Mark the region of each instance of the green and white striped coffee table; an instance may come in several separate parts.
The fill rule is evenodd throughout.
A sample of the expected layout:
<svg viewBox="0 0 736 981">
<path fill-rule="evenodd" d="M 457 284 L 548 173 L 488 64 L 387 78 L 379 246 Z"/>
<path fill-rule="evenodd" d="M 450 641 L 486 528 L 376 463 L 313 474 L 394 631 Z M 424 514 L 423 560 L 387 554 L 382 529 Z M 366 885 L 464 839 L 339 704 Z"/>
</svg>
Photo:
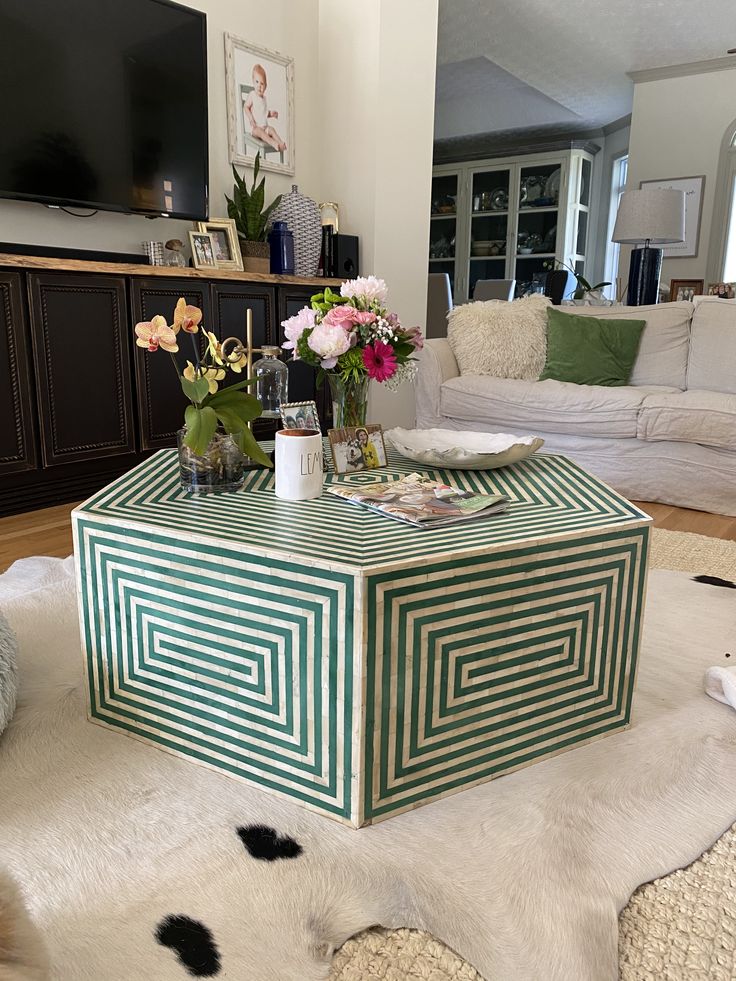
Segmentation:
<svg viewBox="0 0 736 981">
<path fill-rule="evenodd" d="M 90 719 L 245 780 L 359 828 L 622 729 L 629 723 L 644 600 L 650 517 L 563 457 L 536 455 L 511 468 L 483 473 L 434 471 L 459 486 L 507 493 L 513 502 L 505 514 L 442 529 L 420 530 L 371 514 L 329 494 L 316 501 L 292 503 L 274 497 L 272 473 L 254 471 L 239 494 L 193 498 L 180 491 L 175 451 L 161 451 L 74 510 L 75 547 Z M 387 469 L 327 480 L 386 481 L 420 468 L 392 453 Z"/>
</svg>

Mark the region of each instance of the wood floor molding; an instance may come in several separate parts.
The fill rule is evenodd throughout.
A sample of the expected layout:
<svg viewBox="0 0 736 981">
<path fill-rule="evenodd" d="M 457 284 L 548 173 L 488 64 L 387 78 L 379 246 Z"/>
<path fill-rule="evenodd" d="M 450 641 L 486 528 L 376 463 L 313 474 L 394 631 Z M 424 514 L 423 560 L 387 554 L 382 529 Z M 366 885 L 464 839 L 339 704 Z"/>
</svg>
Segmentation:
<svg viewBox="0 0 736 981">
<path fill-rule="evenodd" d="M 66 557 L 73 551 L 70 513 L 77 504 L 66 504 L 59 506 L 8 517 L 0 518 L 0 573 L 4 571 L 17 559 L 35 555 Z M 633 502 L 653 517 L 655 526 L 666 530 L 689 532 L 712 537 L 736 541 L 736 517 L 718 515 L 654 503 Z"/>
</svg>

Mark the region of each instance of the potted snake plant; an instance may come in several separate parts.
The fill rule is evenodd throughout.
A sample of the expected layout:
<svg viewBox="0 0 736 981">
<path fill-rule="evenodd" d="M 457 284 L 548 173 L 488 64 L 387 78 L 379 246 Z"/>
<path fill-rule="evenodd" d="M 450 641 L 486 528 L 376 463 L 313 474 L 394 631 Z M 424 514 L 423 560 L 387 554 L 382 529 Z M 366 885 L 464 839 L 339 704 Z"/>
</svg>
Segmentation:
<svg viewBox="0 0 736 981">
<path fill-rule="evenodd" d="M 281 202 L 282 195 L 278 195 L 269 205 L 265 207 L 265 176 L 257 183 L 260 167 L 260 151 L 256 154 L 252 186 L 249 189 L 244 179 L 233 166 L 234 183 L 232 199 L 226 195 L 228 217 L 235 221 L 240 242 L 244 271 L 266 273 L 270 272 L 270 251 L 267 235 L 269 219 L 272 213 Z"/>
</svg>

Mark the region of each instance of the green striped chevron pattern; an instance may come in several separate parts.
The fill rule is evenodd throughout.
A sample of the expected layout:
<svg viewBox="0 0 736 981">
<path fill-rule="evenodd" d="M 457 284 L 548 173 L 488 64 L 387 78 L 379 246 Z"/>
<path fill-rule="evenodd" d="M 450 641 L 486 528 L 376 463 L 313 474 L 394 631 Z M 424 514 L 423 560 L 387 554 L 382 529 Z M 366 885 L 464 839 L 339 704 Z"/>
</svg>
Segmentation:
<svg viewBox="0 0 736 981">
<path fill-rule="evenodd" d="M 327 479 L 352 483 L 389 479 L 419 468 L 467 488 L 507 493 L 512 503 L 507 513 L 445 529 L 419 530 L 371 514 L 331 495 L 298 504 L 275 499 L 270 472 L 252 471 L 242 492 L 214 497 L 190 497 L 179 488 L 175 452 L 162 451 L 94 496 L 74 512 L 75 547 L 90 719 L 283 796 L 355 827 L 372 823 L 594 739 L 629 723 L 645 582 L 649 517 L 565 458 L 537 455 L 512 468 L 484 473 L 428 471 L 394 454 L 381 471 Z"/>
<path fill-rule="evenodd" d="M 433 563 L 420 569 L 369 576 L 367 592 L 368 617 L 365 818 L 371 822 L 489 779 L 606 734 L 629 723 L 644 593 L 648 527 L 591 537 L 563 545 L 539 544 L 470 559 Z"/>
<path fill-rule="evenodd" d="M 432 470 L 414 463 L 390 451 L 388 468 L 342 476 L 328 475 L 327 480 L 350 484 L 392 480 L 418 469 L 468 490 L 506 494 L 514 505 L 491 521 L 479 521 L 428 531 L 400 525 L 328 494 L 309 502 L 286 502 L 274 497 L 272 471 L 252 470 L 241 493 L 193 499 L 180 489 L 174 451 L 162 450 L 82 505 L 81 512 L 168 529 L 199 537 L 205 534 L 264 554 L 285 555 L 361 569 L 411 562 L 471 548 L 482 550 L 551 535 L 575 534 L 647 518 L 637 508 L 564 457 L 538 454 L 511 468 L 482 472 Z"/>
<path fill-rule="evenodd" d="M 353 626 L 354 582 L 350 576 L 253 558 L 230 546 L 199 548 L 180 541 L 176 535 L 113 526 L 78 517 L 75 542 L 81 598 L 81 625 L 86 664 L 90 718 L 287 796 L 346 821 L 351 813 L 351 740 L 343 737 L 353 726 Z"/>
</svg>

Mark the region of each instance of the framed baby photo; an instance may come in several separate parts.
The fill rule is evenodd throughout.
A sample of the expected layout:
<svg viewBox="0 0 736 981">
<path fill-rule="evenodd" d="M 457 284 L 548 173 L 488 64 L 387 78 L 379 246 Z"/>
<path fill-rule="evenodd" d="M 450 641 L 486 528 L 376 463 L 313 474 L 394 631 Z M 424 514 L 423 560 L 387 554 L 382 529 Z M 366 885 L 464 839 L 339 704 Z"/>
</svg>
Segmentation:
<svg viewBox="0 0 736 981">
<path fill-rule="evenodd" d="M 291 403 L 281 403 L 280 410 L 282 424 L 285 429 L 305 429 L 321 431 L 320 421 L 317 406 L 315 400 Z"/>
<path fill-rule="evenodd" d="M 215 261 L 217 268 L 238 271 L 243 271 L 243 262 L 235 223 L 233 219 L 220 219 L 212 218 L 206 221 L 196 222 L 196 230 L 201 233 L 209 233 L 213 241 Z"/>
<path fill-rule="evenodd" d="M 376 424 L 364 426 L 329 430 L 329 434 L 333 464 L 336 473 L 341 474 L 373 469 L 385 466 L 387 459 L 382 427 Z"/>
<path fill-rule="evenodd" d="M 253 167 L 256 155 L 260 151 L 260 165 L 262 169 L 291 175 L 295 174 L 294 133 L 294 59 L 259 46 L 225 32 L 226 95 L 230 162 Z"/>
<path fill-rule="evenodd" d="M 217 268 L 215 257 L 215 243 L 211 234 L 206 232 L 194 231 L 189 231 L 189 238 L 192 255 L 193 266 L 198 269 L 213 269 Z"/>
</svg>

